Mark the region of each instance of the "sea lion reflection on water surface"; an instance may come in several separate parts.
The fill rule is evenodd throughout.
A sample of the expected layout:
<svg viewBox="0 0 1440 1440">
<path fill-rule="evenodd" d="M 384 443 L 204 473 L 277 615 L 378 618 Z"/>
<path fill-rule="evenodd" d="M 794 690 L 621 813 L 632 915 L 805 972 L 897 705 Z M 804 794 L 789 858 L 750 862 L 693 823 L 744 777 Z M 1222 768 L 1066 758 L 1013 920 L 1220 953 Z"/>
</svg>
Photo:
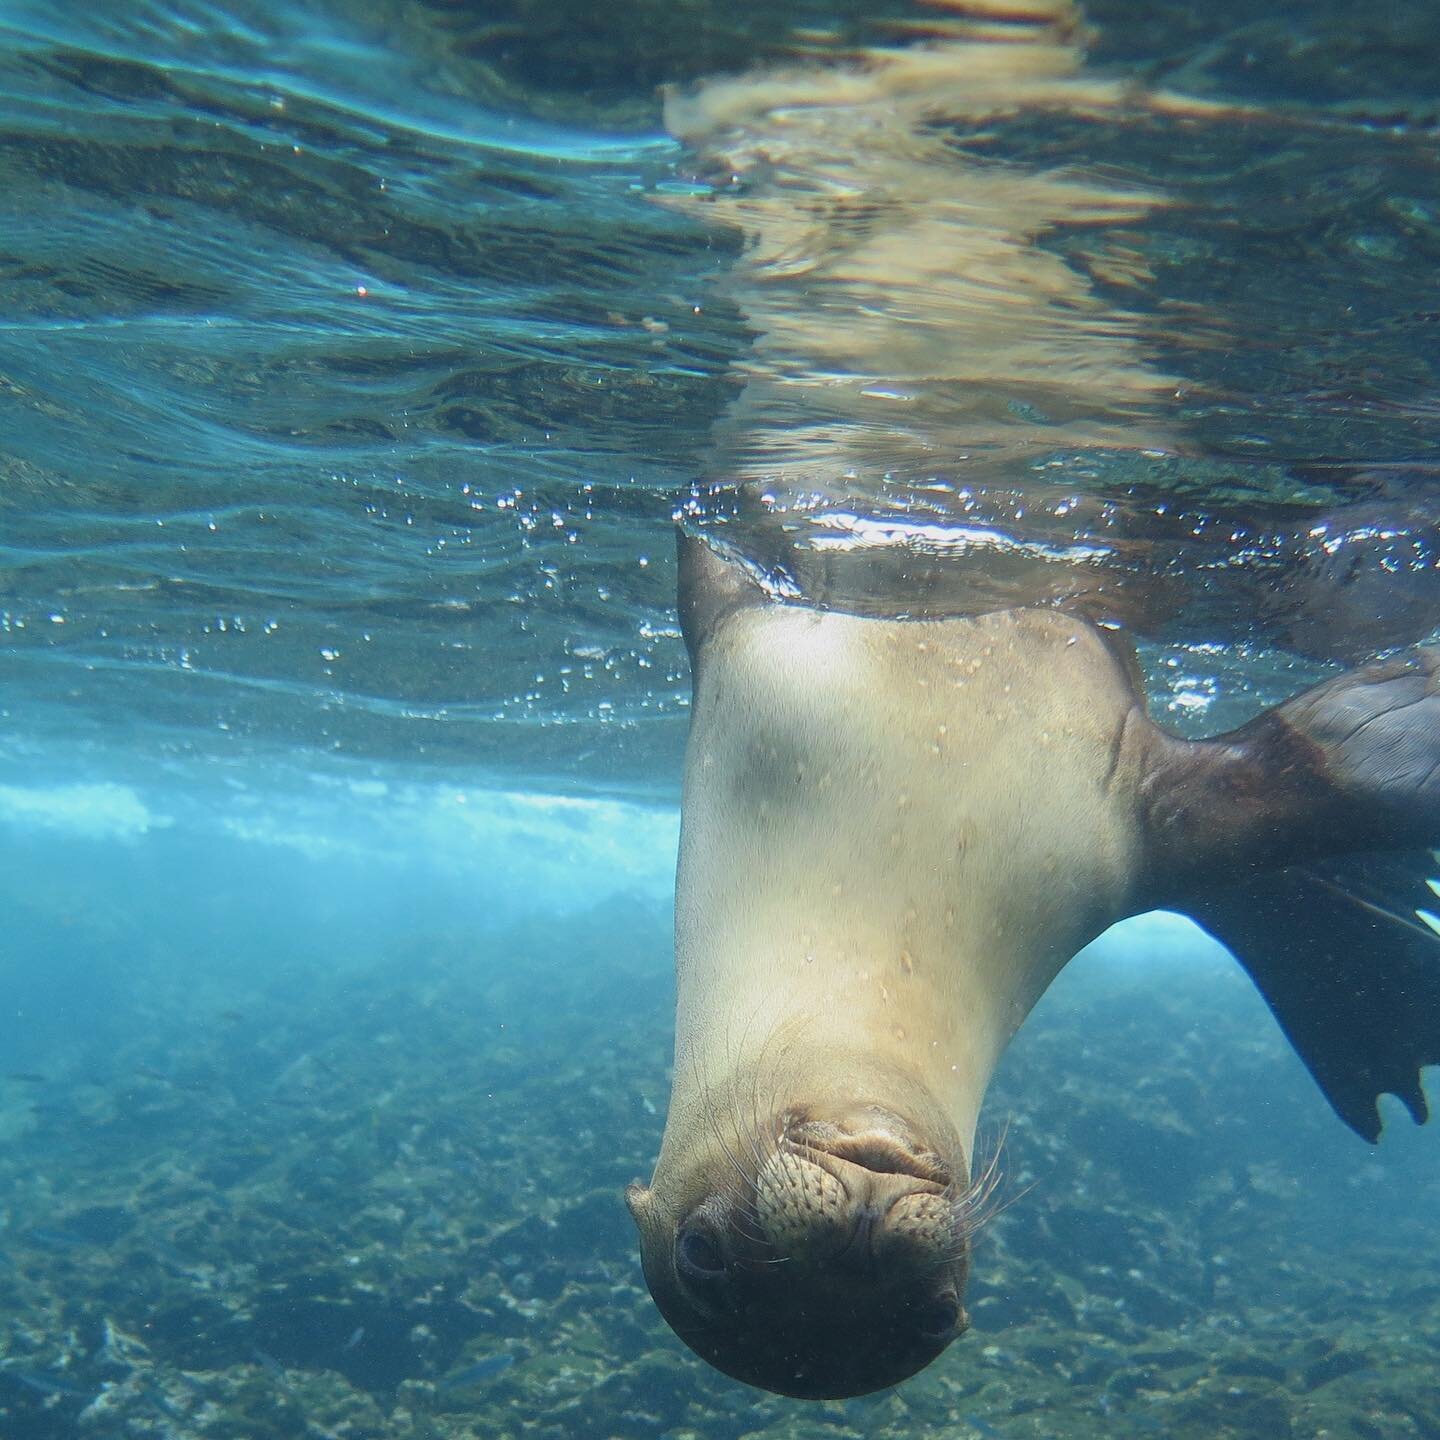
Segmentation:
<svg viewBox="0 0 1440 1440">
<path fill-rule="evenodd" d="M 922 1368 L 963 1331 L 970 1240 L 990 1183 L 973 1143 L 984 1090 L 1008 1041 L 1066 961 L 1118 918 L 1161 906 L 1189 913 L 1239 956 L 1341 1118 L 1369 1140 L 1379 1136 L 1378 1094 L 1392 1091 L 1422 1120 L 1421 1065 L 1440 1061 L 1440 986 L 1434 936 L 1412 920 L 1440 832 L 1440 657 L 1423 648 L 1341 675 L 1213 741 L 1182 742 L 1149 721 L 1126 644 L 1085 617 L 1098 568 L 1085 548 L 998 546 L 962 561 L 976 602 L 958 613 L 903 619 L 771 594 L 746 565 L 693 536 L 681 538 L 681 617 L 695 677 L 677 890 L 677 1034 L 673 1093 L 654 1179 L 629 1190 L 647 1281 L 664 1316 L 693 1350 L 733 1377 L 795 1397 L 844 1397 L 887 1387 Z M 1068 80 L 1064 0 L 1034 0 L 1058 24 L 996 66 L 963 50 L 821 80 L 791 109 L 807 81 L 737 83 L 711 97 L 724 123 L 776 105 L 772 151 L 738 138 L 784 181 L 736 199 L 757 265 L 779 268 L 737 292 L 759 339 L 752 370 L 730 418 L 735 477 L 797 494 L 886 456 L 949 455 L 958 434 L 975 452 L 1033 455 L 1068 446 L 1165 443 L 1142 404 L 1174 384 L 1148 369 L 1126 318 L 1076 324 L 1095 304 L 1075 271 L 1031 241 L 1081 209 L 1080 221 L 1143 211 L 1148 200 L 1063 178 L 973 172 L 981 200 L 935 224 L 931 162 L 938 129 L 907 143 L 936 112 L 925 88 L 948 65 L 973 84 L 975 114 L 1000 113 L 1013 83 L 1021 100 L 1100 109 L 1121 99 L 1120 87 Z M 816 110 L 867 94 L 876 101 L 854 132 L 884 131 L 878 154 L 801 164 L 829 132 Z M 887 312 L 879 286 L 897 264 L 924 271 Z M 806 310 L 774 283 L 793 270 L 827 302 Z M 867 359 L 895 363 L 896 386 L 866 382 Z M 904 393 L 903 420 L 887 427 L 873 412 Z M 866 197 L 884 190 L 890 205 L 847 203 L 846 178 Z M 1053 424 L 1017 421 L 1048 406 Z M 812 242 L 824 263 L 799 264 Z"/>
</svg>

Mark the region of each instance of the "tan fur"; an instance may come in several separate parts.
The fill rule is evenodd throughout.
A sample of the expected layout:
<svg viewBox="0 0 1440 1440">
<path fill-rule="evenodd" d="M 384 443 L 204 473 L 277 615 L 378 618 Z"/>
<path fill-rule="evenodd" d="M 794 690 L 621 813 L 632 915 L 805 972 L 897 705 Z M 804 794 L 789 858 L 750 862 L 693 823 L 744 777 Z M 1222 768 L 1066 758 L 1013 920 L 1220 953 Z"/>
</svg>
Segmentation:
<svg viewBox="0 0 1440 1440">
<path fill-rule="evenodd" d="M 760 602 L 739 572 L 696 543 L 685 553 L 682 607 L 697 669 L 677 885 L 677 1012 L 674 1086 L 654 1181 L 629 1192 L 651 1291 L 674 1328 L 713 1364 L 754 1383 L 795 1395 L 856 1395 L 918 1370 L 961 1330 L 974 1200 L 973 1134 L 986 1087 L 1003 1048 L 1064 962 L 1129 904 L 1141 843 L 1135 788 L 1145 723 L 1128 672 L 1087 624 L 1051 611 L 1010 611 L 973 619 L 897 622 Z M 711 1275 L 687 1270 L 685 1246 L 716 1262 Z"/>
<path fill-rule="evenodd" d="M 778 1031 L 793 1030 L 785 1050 L 823 1057 L 823 1073 L 804 1078 L 831 1093 L 847 1090 L 846 1055 L 911 1073 L 942 1101 L 968 1155 L 984 1088 L 1003 1047 L 1061 965 L 1123 905 L 1138 842 L 1132 811 L 1108 771 L 1122 725 L 1135 700 L 1126 675 L 1085 625 L 1047 612 L 1013 612 L 970 621 L 886 622 L 792 608 L 741 611 L 707 649 L 687 767 L 677 909 L 678 1003 L 676 1077 L 666 1149 L 731 1073 L 757 1062 Z"/>
</svg>

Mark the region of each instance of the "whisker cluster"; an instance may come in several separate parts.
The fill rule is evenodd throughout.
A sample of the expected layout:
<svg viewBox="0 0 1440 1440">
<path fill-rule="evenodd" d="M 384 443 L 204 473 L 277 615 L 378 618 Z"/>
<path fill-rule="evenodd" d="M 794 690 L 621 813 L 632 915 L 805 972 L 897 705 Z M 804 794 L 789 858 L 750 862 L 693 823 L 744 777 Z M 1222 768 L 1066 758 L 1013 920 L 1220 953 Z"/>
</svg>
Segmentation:
<svg viewBox="0 0 1440 1440">
<path fill-rule="evenodd" d="M 945 1192 L 952 1212 L 953 1242 L 945 1254 L 936 1261 L 937 1266 L 951 1264 L 967 1252 L 975 1235 L 986 1225 L 1023 1197 L 1033 1186 L 1028 1185 L 1011 1195 L 1002 1196 L 1000 1192 L 1006 1176 L 1001 1163 L 1009 1126 L 1007 1121 L 996 1138 L 983 1164 L 964 1184 L 952 1183 Z"/>
</svg>

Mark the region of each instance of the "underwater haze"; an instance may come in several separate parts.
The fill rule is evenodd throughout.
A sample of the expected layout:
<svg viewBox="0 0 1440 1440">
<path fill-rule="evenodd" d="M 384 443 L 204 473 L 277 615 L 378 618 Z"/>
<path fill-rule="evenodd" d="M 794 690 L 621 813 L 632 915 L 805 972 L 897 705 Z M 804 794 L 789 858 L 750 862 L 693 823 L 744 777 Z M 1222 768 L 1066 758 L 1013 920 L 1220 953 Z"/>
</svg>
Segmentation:
<svg viewBox="0 0 1440 1440">
<path fill-rule="evenodd" d="M 671 897 L 690 678 L 673 601 L 675 517 L 717 536 L 775 591 L 873 614 L 968 614 L 1011 603 L 1067 604 L 1135 638 L 1154 716 L 1189 736 L 1222 731 L 1327 672 L 1430 635 L 1440 608 L 1440 11 L 1428 0 L 1277 8 L 1103 0 L 1052 49 L 1057 71 L 1025 104 L 980 82 L 947 105 L 831 108 L 817 141 L 796 98 L 816 74 L 881 72 L 897 52 L 1008 44 L 1033 6 L 587 0 L 0 0 L 0 1440 L 96 1436 L 460 1440 L 464 1437 L 862 1437 L 1440 1440 L 1440 1143 L 1388 1097 L 1377 1148 L 1336 1119 L 1238 965 L 1187 920 L 1149 914 L 1104 935 L 1066 971 L 1011 1047 L 986 1108 L 1004 1205 L 976 1238 L 970 1334 L 897 1391 L 820 1405 L 760 1395 L 709 1371 L 665 1327 L 645 1290 L 622 1187 L 651 1172 L 664 1120 L 672 1040 Z M 798 190 L 854 203 L 845 224 L 790 202 L 769 159 L 783 129 Z M 936 218 L 937 174 L 959 199 Z"/>
</svg>

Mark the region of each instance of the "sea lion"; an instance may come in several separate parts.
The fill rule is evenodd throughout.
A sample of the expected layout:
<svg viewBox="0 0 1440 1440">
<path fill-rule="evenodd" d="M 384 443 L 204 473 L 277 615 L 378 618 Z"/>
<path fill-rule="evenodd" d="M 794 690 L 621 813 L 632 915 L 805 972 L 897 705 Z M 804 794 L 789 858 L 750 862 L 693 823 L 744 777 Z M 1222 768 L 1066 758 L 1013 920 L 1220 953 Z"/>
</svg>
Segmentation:
<svg viewBox="0 0 1440 1440">
<path fill-rule="evenodd" d="M 937 621 L 862 617 L 773 598 L 755 575 L 699 538 L 681 537 L 681 613 L 695 678 L 677 886 L 677 1035 L 672 1101 L 652 1183 L 629 1188 L 647 1280 L 662 1313 L 688 1345 L 730 1376 L 794 1397 L 845 1397 L 892 1385 L 923 1367 L 964 1330 L 969 1237 L 987 1180 L 973 1171 L 975 1126 L 985 1089 L 1005 1045 L 1067 959 L 1118 918 L 1162 906 L 1191 913 L 1239 955 L 1339 1115 L 1368 1140 L 1379 1137 L 1378 1093 L 1392 1091 L 1422 1120 L 1421 1065 L 1440 1061 L 1440 958 L 1435 934 L 1413 918 L 1431 855 L 1409 853 L 1440 841 L 1440 648 L 1420 648 L 1334 678 L 1216 740 L 1183 742 L 1149 720 L 1131 661 L 1109 633 L 1064 611 L 1029 607 Z"/>
<path fill-rule="evenodd" d="M 1421 1118 L 1420 1066 L 1440 1059 L 1440 939 L 1414 916 L 1440 830 L 1440 652 L 1422 648 L 1337 677 L 1217 740 L 1188 744 L 1151 723 L 1119 625 L 1168 642 L 1224 639 L 1243 615 L 1247 640 L 1342 662 L 1433 631 L 1434 578 L 1428 516 L 1353 508 L 1371 489 L 1322 477 L 1312 486 L 1210 485 L 1210 455 L 1174 402 L 1190 393 L 1179 358 L 1250 319 L 1146 294 L 1165 248 L 1147 236 L 1180 203 L 1139 166 L 1077 167 L 1082 121 L 1106 156 L 1148 154 L 1164 125 L 1275 121 L 1242 105 L 1152 89 L 1084 68 L 1082 16 L 1071 0 L 946 0 L 901 27 L 915 43 L 805 56 L 786 68 L 713 80 L 666 98 L 666 126 L 692 153 L 697 184 L 664 201 L 733 234 L 736 259 L 718 288 L 754 337 L 688 513 L 733 525 L 735 559 L 694 536 L 682 540 L 680 611 L 695 680 L 677 892 L 678 1007 L 674 1093 L 652 1184 L 630 1188 L 648 1282 L 662 1312 L 691 1347 L 730 1375 L 788 1395 L 840 1398 L 890 1385 L 921 1368 L 963 1330 L 970 1238 L 992 1177 L 974 1157 L 975 1118 L 1006 1042 L 1068 958 L 1119 917 L 1161 906 L 1187 911 L 1237 952 L 1338 1113 L 1367 1139 L 1378 1136 L 1377 1094 L 1392 1090 Z M 1065 138 L 1052 151 L 1034 142 L 1049 116 Z M 1117 147 L 1131 117 L 1147 129 L 1143 145 Z"/>
</svg>

